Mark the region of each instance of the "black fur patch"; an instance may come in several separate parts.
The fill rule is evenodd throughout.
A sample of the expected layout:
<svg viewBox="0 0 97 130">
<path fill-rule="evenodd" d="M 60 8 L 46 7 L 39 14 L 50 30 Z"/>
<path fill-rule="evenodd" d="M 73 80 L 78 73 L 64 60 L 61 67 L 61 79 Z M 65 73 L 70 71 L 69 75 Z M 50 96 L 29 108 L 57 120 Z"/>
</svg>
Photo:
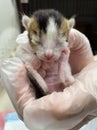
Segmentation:
<svg viewBox="0 0 97 130">
<path fill-rule="evenodd" d="M 60 27 L 63 17 L 63 15 L 57 11 L 56 11 L 52 9 L 47 9 L 43 10 L 39 10 L 33 13 L 33 15 L 36 19 L 39 24 L 40 30 L 43 30 L 46 34 L 46 28 L 48 23 L 48 19 L 51 17 L 53 17 L 55 20 L 56 25 L 57 23 L 58 29 Z"/>
</svg>

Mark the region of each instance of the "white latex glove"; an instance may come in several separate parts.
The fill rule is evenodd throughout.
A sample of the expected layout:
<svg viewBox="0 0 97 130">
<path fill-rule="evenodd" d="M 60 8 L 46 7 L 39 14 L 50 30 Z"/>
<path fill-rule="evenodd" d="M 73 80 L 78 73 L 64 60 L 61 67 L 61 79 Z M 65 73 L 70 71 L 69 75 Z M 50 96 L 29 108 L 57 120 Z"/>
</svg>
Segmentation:
<svg viewBox="0 0 97 130">
<path fill-rule="evenodd" d="M 96 101 L 97 95 L 96 96 L 97 90 L 97 79 L 95 75 L 97 74 L 97 62 L 93 62 L 93 57 L 89 43 L 85 36 L 79 32 L 73 29 L 71 31 L 69 39 L 70 43 L 71 52 L 70 61 L 73 72 L 74 73 L 78 73 L 81 69 L 82 71 L 75 76 L 75 80 L 74 84 L 67 88 L 65 88 L 63 92 L 53 92 L 52 94 L 48 95 L 36 100 L 34 91 L 30 86 L 30 84 L 26 76 L 26 67 L 31 73 L 35 73 L 37 76 L 37 71 L 34 70 L 31 66 L 31 64 L 27 65 L 26 65 L 22 62 L 20 58 L 16 57 L 6 60 L 3 65 L 1 69 L 1 74 L 2 84 L 6 89 L 18 113 L 27 126 L 30 130 L 69 130 L 71 129 L 82 122 L 84 118 L 85 118 L 90 115 L 97 116 L 96 113 L 94 113 L 97 109 L 97 105 Z"/>
</svg>

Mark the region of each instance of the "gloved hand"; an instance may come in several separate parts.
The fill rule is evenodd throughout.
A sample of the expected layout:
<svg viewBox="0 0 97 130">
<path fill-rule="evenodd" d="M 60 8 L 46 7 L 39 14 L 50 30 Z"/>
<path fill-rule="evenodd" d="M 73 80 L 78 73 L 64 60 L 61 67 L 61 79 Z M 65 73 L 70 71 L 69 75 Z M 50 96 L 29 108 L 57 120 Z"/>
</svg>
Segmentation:
<svg viewBox="0 0 97 130">
<path fill-rule="evenodd" d="M 71 50 L 70 58 L 70 62 L 73 74 L 75 74 L 75 81 L 72 85 L 67 88 L 63 89 L 65 90 L 61 92 L 53 92 L 53 93 L 43 97 L 36 100 L 35 98 L 35 94 L 34 90 L 30 86 L 29 80 L 27 79 L 26 74 L 26 68 L 32 73 L 36 75 L 37 75 L 37 71 L 35 71 L 32 67 L 30 63 L 32 63 L 31 58 L 30 51 L 28 51 L 27 55 L 22 58 L 22 55 L 20 58 L 18 57 L 11 58 L 5 61 L 1 69 L 1 76 L 2 84 L 6 89 L 12 102 L 21 118 L 25 123 L 30 130 L 56 130 L 69 130 L 73 128 L 82 122 L 84 118 L 88 117 L 90 115 L 97 116 L 96 112 L 97 108 L 96 97 L 97 99 L 97 79 L 95 75 L 97 74 L 97 62 L 93 60 L 93 55 L 90 47 L 89 42 L 85 36 L 81 33 L 78 31 L 74 29 L 72 29 L 69 36 L 69 46 Z M 28 64 L 23 64 L 25 63 L 23 62 L 27 60 L 29 60 Z M 24 61 L 22 60 L 26 58 L 29 58 Z"/>
</svg>

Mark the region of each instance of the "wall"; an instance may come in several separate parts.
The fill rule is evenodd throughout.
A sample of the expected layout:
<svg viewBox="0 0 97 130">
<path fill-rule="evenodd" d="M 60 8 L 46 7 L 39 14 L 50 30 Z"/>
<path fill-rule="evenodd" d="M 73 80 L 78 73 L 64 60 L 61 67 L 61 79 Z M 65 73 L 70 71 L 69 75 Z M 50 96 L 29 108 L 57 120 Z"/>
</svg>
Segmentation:
<svg viewBox="0 0 97 130">
<path fill-rule="evenodd" d="M 15 4 L 11 2 L 13 1 L 10 0 L 0 0 L 0 65 L 3 59 L 4 60 L 9 54 L 16 46 L 16 42 L 15 41 L 16 37 L 19 33 L 20 32 L 19 30 L 18 21 L 15 8 Z"/>
<path fill-rule="evenodd" d="M 2 63 L 4 59 L 6 59 L 17 45 L 16 44 L 15 40 L 17 36 L 20 32 L 19 29 L 20 31 L 18 24 L 19 26 L 18 21 L 18 19 L 16 13 L 15 4 L 11 2 L 13 1 L 10 0 L 0 0 L 0 66 L 1 64 Z M 2 111 L 9 110 L 13 108 L 9 98 L 8 97 L 8 96 L 5 90 L 0 85 L 0 111 Z"/>
</svg>

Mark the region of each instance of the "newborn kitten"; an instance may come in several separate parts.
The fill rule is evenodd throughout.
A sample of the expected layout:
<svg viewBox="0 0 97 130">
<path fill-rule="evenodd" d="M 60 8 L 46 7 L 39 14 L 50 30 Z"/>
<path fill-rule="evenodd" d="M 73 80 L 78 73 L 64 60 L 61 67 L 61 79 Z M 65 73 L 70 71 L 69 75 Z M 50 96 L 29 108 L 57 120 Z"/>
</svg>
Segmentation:
<svg viewBox="0 0 97 130">
<path fill-rule="evenodd" d="M 68 36 L 71 28 L 74 26 L 75 22 L 74 18 L 69 19 L 69 20 L 67 19 L 61 14 L 59 12 L 52 9 L 48 10 L 41 10 L 34 12 L 31 18 L 25 15 L 24 15 L 22 19 L 22 23 L 25 28 L 28 32 L 28 36 L 29 38 L 30 44 L 34 51 L 34 53 L 40 60 L 49 64 L 49 63 L 60 60 L 59 65 L 59 77 L 62 83 L 67 86 L 71 84 L 74 80 L 73 76 L 72 76 L 70 67 L 68 62 L 69 56 L 68 40 Z M 32 76 L 28 74 L 28 76 L 30 80 L 34 86 L 36 85 L 34 81 L 33 83 L 33 78 L 30 77 Z M 39 85 L 39 87 L 37 88 L 41 89 L 41 88 L 38 82 L 37 85 Z M 42 89 L 41 93 L 43 91 Z M 37 82 L 35 79 L 34 80 Z"/>
</svg>

